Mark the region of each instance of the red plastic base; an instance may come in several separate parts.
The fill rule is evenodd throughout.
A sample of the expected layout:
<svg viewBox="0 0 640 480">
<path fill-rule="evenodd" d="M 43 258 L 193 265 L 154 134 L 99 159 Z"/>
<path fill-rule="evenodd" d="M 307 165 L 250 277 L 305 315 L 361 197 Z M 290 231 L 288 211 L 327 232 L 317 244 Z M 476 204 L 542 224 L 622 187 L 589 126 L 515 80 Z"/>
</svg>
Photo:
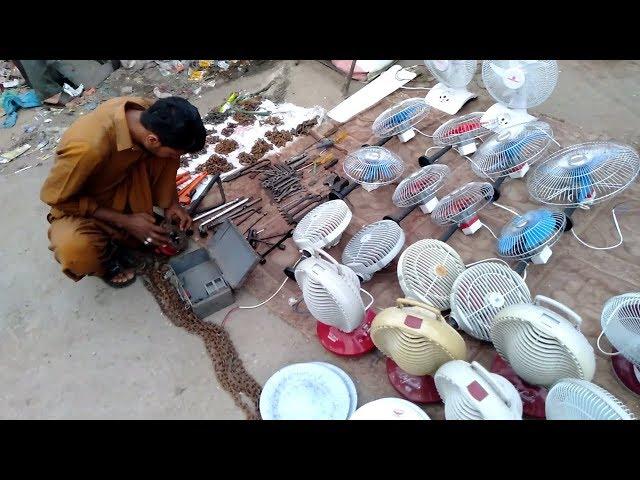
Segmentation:
<svg viewBox="0 0 640 480">
<path fill-rule="evenodd" d="M 399 393 L 404 397 L 413 402 L 420 403 L 433 403 L 440 402 L 441 399 L 437 391 L 433 377 L 429 375 L 419 376 L 409 374 L 404 371 L 391 359 L 387 358 L 386 366 L 388 375 L 390 382 Z"/>
<path fill-rule="evenodd" d="M 623 385 L 635 394 L 640 396 L 640 367 L 634 367 L 634 364 L 619 354 L 618 356 L 611 357 L 614 372 Z M 618 350 L 613 349 L 613 353 Z"/>
<path fill-rule="evenodd" d="M 496 373 L 504 377 L 511 383 L 512 383 L 519 393 L 523 404 L 523 413 L 529 417 L 540 418 L 545 418 L 545 403 L 548 390 L 542 387 L 531 385 L 523 381 L 513 370 L 507 362 L 498 355 L 496 355 L 491 367 L 491 372 Z"/>
<path fill-rule="evenodd" d="M 346 356 L 355 356 L 364 354 L 376 348 L 371 339 L 369 332 L 371 324 L 376 315 L 373 310 L 368 310 L 365 315 L 365 319 L 357 329 L 350 333 L 343 332 L 335 327 L 318 322 L 316 332 L 321 344 L 324 348 L 337 355 Z"/>
</svg>

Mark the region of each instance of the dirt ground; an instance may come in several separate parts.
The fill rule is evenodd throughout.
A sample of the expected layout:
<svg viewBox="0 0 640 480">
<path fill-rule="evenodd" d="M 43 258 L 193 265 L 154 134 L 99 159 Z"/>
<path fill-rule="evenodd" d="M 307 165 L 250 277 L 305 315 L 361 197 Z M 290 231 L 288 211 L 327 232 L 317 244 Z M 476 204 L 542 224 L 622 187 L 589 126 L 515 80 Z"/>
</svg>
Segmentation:
<svg viewBox="0 0 640 480">
<path fill-rule="evenodd" d="M 0 244 L 0 258 L 4 266 L 0 282 L 0 397 L 0 418 L 66 418 L 243 419 L 243 414 L 218 385 L 201 340 L 170 324 L 140 281 L 123 290 L 113 290 L 94 277 L 75 283 L 65 277 L 47 249 L 46 206 L 39 201 L 39 189 L 54 159 L 41 154 L 20 157 L 7 166 L 0 166 L 0 197 L 5 234 Z M 559 84 L 551 97 L 533 112 L 539 112 L 639 147 L 637 127 L 640 122 L 640 61 L 560 61 Z M 264 308 L 236 311 L 226 325 L 249 372 L 262 385 L 271 374 L 286 364 L 302 361 L 329 361 L 349 371 L 349 361 L 338 358 Z M 224 101 L 231 91 L 257 89 L 274 76 L 280 79 L 278 86 L 282 99 L 308 108 L 318 104 L 328 109 L 341 101 L 344 77 L 315 61 L 273 62 L 238 79 L 190 95 L 203 116 L 212 107 Z M 24 127 L 34 122 L 35 110 L 21 110 L 16 127 L 0 130 L 0 151 L 8 150 L 24 132 Z M 54 134 L 77 118 L 64 112 L 54 116 L 48 126 Z M 359 405 L 371 400 L 363 387 L 369 379 L 354 377 L 360 394 Z M 262 301 L 241 290 L 237 297 L 239 305 L 252 305 Z M 221 322 L 228 308 L 214 315 L 214 322 Z M 396 396 L 392 386 L 386 385 L 384 395 Z M 409 60 L 400 62 L 408 66 L 421 61 Z M 360 86 L 354 81 L 351 93 Z"/>
</svg>

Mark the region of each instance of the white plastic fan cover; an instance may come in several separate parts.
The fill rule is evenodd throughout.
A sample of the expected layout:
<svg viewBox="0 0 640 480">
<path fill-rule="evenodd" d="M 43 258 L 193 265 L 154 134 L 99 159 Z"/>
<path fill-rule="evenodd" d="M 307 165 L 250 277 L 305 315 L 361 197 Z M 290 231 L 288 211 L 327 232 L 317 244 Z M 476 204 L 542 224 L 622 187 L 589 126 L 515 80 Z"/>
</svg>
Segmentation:
<svg viewBox="0 0 640 480">
<path fill-rule="evenodd" d="M 526 109 L 534 107 L 544 102 L 552 93 L 557 83 L 558 75 L 558 66 L 556 60 L 485 60 L 482 64 L 482 75 L 483 81 L 489 93 L 500 103 L 512 109 Z"/>
<path fill-rule="evenodd" d="M 440 200 L 431 215 L 434 222 L 439 225 L 457 224 L 461 224 L 475 215 L 493 199 L 494 193 L 494 188 L 489 182 L 470 182 L 451 192 Z"/>
<path fill-rule="evenodd" d="M 640 156 L 632 147 L 614 142 L 603 142 L 599 141 L 578 144 L 559 150 L 538 164 L 534 171 L 528 175 L 528 189 L 532 198 L 541 203 L 565 207 L 578 206 L 585 204 L 589 205 L 603 202 L 629 187 L 637 177 L 640 170 Z"/>
<path fill-rule="evenodd" d="M 380 138 L 389 137 L 400 134 L 410 129 L 422 120 L 428 115 L 430 108 L 423 98 L 413 98 L 402 101 L 382 112 L 375 120 L 372 126 L 372 130 L 375 135 Z"/>
<path fill-rule="evenodd" d="M 582 320 L 575 312 L 557 301 L 538 295 L 535 300 L 535 304 L 517 304 L 503 308 L 494 318 L 490 333 L 491 340 L 500 356 L 506 360 L 517 374 L 525 381 L 534 385 L 548 386 L 563 378 L 575 378 L 591 380 L 595 372 L 595 359 L 594 350 L 579 329 Z M 561 310 L 573 323 L 558 313 L 542 306 L 541 303 L 553 306 L 555 310 Z"/>
<path fill-rule="evenodd" d="M 470 363 L 462 360 L 454 360 L 446 363 L 438 369 L 434 376 L 436 388 L 445 406 L 445 420 L 521 420 L 523 409 L 522 401 L 516 388 L 506 379 L 500 375 L 488 372 L 484 367 L 475 361 Z"/>
<path fill-rule="evenodd" d="M 434 144 L 438 146 L 446 146 L 450 145 L 454 146 L 464 144 L 493 133 L 481 121 L 484 112 L 473 112 L 452 119 L 446 122 L 436 129 L 432 136 Z"/>
<path fill-rule="evenodd" d="M 450 87 L 457 88 L 463 88 L 470 83 L 477 69 L 477 60 L 424 60 L 425 65 L 438 81 Z"/>
<path fill-rule="evenodd" d="M 416 242 L 407 248 L 402 254 L 398 262 L 397 273 L 400 286 L 406 297 L 418 300 L 442 310 L 448 309 L 450 305 L 450 299 L 451 289 L 455 280 L 465 269 L 464 263 L 459 255 L 452 247 L 441 241 L 432 239 L 424 239 Z"/>
<path fill-rule="evenodd" d="M 601 327 L 608 340 L 620 353 L 624 357 L 636 365 L 640 367 L 640 292 L 633 292 L 611 297 L 604 305 L 601 317 Z"/>
<path fill-rule="evenodd" d="M 302 260 L 295 269 L 295 278 L 303 293 L 304 301 L 311 315 L 320 322 L 335 327 L 344 332 L 349 333 L 354 330 L 362 323 L 365 313 L 365 308 L 360 293 L 360 285 L 357 275 L 350 269 L 342 265 L 337 265 L 321 258 L 313 256 Z"/>
<path fill-rule="evenodd" d="M 353 270 L 363 281 L 368 281 L 378 271 L 385 267 L 400 253 L 405 242 L 405 235 L 403 230 L 396 222 L 389 220 L 382 220 L 365 226 L 354 235 L 345 247 L 342 257 L 342 263 Z"/>
<path fill-rule="evenodd" d="M 608 391 L 588 381 L 571 378 L 566 378 L 555 383 L 548 393 L 545 402 L 545 415 L 548 420 L 635 420 L 635 416 L 626 405 Z"/>
<path fill-rule="evenodd" d="M 490 332 L 494 317 L 504 308 L 514 304 L 532 303 L 530 292 L 525 282 L 514 270 L 499 262 L 482 262 L 468 268 L 459 275 L 454 282 L 451 293 L 451 315 L 458 324 L 460 328 L 470 335 L 481 340 L 490 341 Z"/>
<path fill-rule="evenodd" d="M 350 420 L 430 420 L 430 417 L 418 406 L 406 400 L 392 397 L 375 400 L 359 407 L 350 418 Z"/>
<path fill-rule="evenodd" d="M 343 168 L 345 173 L 349 179 L 364 186 L 376 187 L 388 184 L 393 182 L 400 178 L 404 170 L 404 163 L 400 157 L 386 148 L 377 146 L 368 146 L 356 150 L 348 154 L 344 161 Z"/>
<path fill-rule="evenodd" d="M 541 121 L 534 121 L 523 124 L 517 124 L 505 128 L 498 133 L 494 134 L 481 144 L 470 159 L 471 167 L 475 174 L 483 178 L 487 177 L 494 179 L 509 175 L 514 175 L 520 171 L 524 171 L 525 166 L 531 166 L 542 158 L 553 140 L 553 132 L 551 127 L 548 123 Z"/>
<path fill-rule="evenodd" d="M 394 192 L 392 198 L 393 203 L 398 207 L 411 207 L 428 201 L 434 198 L 437 192 L 443 187 L 450 172 L 450 168 L 442 164 L 435 164 L 421 168 L 404 179 L 399 183 Z"/>
<path fill-rule="evenodd" d="M 352 213 L 347 204 L 342 200 L 337 199 L 326 202 L 316 207 L 304 216 L 298 223 L 293 233 L 293 240 L 297 247 L 301 250 L 311 251 L 320 248 L 330 247 L 338 243 L 344 230 L 348 227 L 352 217 Z"/>
</svg>

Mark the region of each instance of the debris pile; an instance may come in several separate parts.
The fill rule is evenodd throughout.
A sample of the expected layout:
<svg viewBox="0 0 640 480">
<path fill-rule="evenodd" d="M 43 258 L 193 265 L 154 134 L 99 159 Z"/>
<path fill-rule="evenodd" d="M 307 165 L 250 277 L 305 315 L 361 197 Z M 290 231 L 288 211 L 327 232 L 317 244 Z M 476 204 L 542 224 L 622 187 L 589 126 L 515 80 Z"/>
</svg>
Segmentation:
<svg viewBox="0 0 640 480">
<path fill-rule="evenodd" d="M 289 142 L 293 140 L 293 134 L 289 131 L 281 131 L 275 128 L 273 130 L 266 132 L 265 137 L 273 144 L 277 147 L 283 147 Z"/>
<path fill-rule="evenodd" d="M 273 145 L 261 138 L 256 141 L 251 149 L 251 153 L 255 158 L 257 160 L 261 159 L 269 150 L 273 149 Z"/>
<path fill-rule="evenodd" d="M 232 123 L 230 122 L 227 127 L 226 127 L 221 130 L 221 134 L 226 137 L 227 137 L 231 136 L 234 132 L 238 124 Z"/>
<path fill-rule="evenodd" d="M 243 152 L 238 155 L 238 159 L 241 165 L 245 166 L 250 165 L 251 165 L 257 161 L 257 160 L 254 155 L 253 155 L 249 153 Z"/>
<path fill-rule="evenodd" d="M 291 130 L 291 133 L 296 136 L 307 135 L 311 130 L 318 122 L 318 116 L 313 118 L 302 122 L 296 128 Z"/>
<path fill-rule="evenodd" d="M 222 139 L 217 143 L 215 148 L 215 152 L 221 154 L 226 154 L 230 153 L 238 148 L 238 144 L 235 140 L 231 139 Z"/>
<path fill-rule="evenodd" d="M 212 154 L 206 162 L 200 165 L 196 168 L 196 172 L 205 172 L 211 175 L 215 175 L 219 173 L 227 172 L 233 169 L 235 167 L 230 163 L 229 163 L 225 157 L 216 154 Z"/>
</svg>

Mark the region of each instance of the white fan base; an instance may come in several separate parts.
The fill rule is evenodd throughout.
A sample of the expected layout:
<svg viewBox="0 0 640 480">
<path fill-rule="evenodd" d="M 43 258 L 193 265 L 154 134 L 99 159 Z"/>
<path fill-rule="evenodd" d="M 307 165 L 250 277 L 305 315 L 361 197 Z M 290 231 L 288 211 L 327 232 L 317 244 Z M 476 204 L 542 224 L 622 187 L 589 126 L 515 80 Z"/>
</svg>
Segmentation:
<svg viewBox="0 0 640 480">
<path fill-rule="evenodd" d="M 546 264 L 548 260 L 551 256 L 552 254 L 552 250 L 547 246 L 545 246 L 542 250 L 542 251 L 532 257 L 531 258 L 532 263 L 537 264 Z"/>
<path fill-rule="evenodd" d="M 460 225 L 460 228 L 465 235 L 471 235 L 478 231 L 482 226 L 483 225 L 481 221 L 480 221 L 478 217 L 475 217 L 475 218 L 465 223 Z"/>
<path fill-rule="evenodd" d="M 530 169 L 530 165 L 528 163 L 524 163 L 518 170 L 507 175 L 511 178 L 523 178 L 529 170 Z"/>
<path fill-rule="evenodd" d="M 467 156 L 476 152 L 477 148 L 475 141 L 471 141 L 471 142 L 464 144 L 461 145 L 456 148 L 460 155 L 464 156 L 467 155 Z"/>
<path fill-rule="evenodd" d="M 537 118 L 527 113 L 526 109 L 511 109 L 499 103 L 497 103 L 490 107 L 483 115 L 480 120 L 481 123 L 494 132 L 499 132 L 513 125 L 531 122 Z"/>
<path fill-rule="evenodd" d="M 428 92 L 425 98 L 426 103 L 432 107 L 451 115 L 456 113 L 470 100 L 477 97 L 477 95 L 468 91 L 466 88 L 455 88 L 449 87 L 442 83 L 438 83 Z"/>
<path fill-rule="evenodd" d="M 422 212 L 426 214 L 430 214 L 434 210 L 438 203 L 438 199 L 435 197 L 423 205 L 422 203 L 419 207 Z"/>
<path fill-rule="evenodd" d="M 405 143 L 415 137 L 415 132 L 412 127 L 410 129 L 403 132 L 397 135 L 397 136 L 400 141 L 400 142 Z"/>
</svg>

